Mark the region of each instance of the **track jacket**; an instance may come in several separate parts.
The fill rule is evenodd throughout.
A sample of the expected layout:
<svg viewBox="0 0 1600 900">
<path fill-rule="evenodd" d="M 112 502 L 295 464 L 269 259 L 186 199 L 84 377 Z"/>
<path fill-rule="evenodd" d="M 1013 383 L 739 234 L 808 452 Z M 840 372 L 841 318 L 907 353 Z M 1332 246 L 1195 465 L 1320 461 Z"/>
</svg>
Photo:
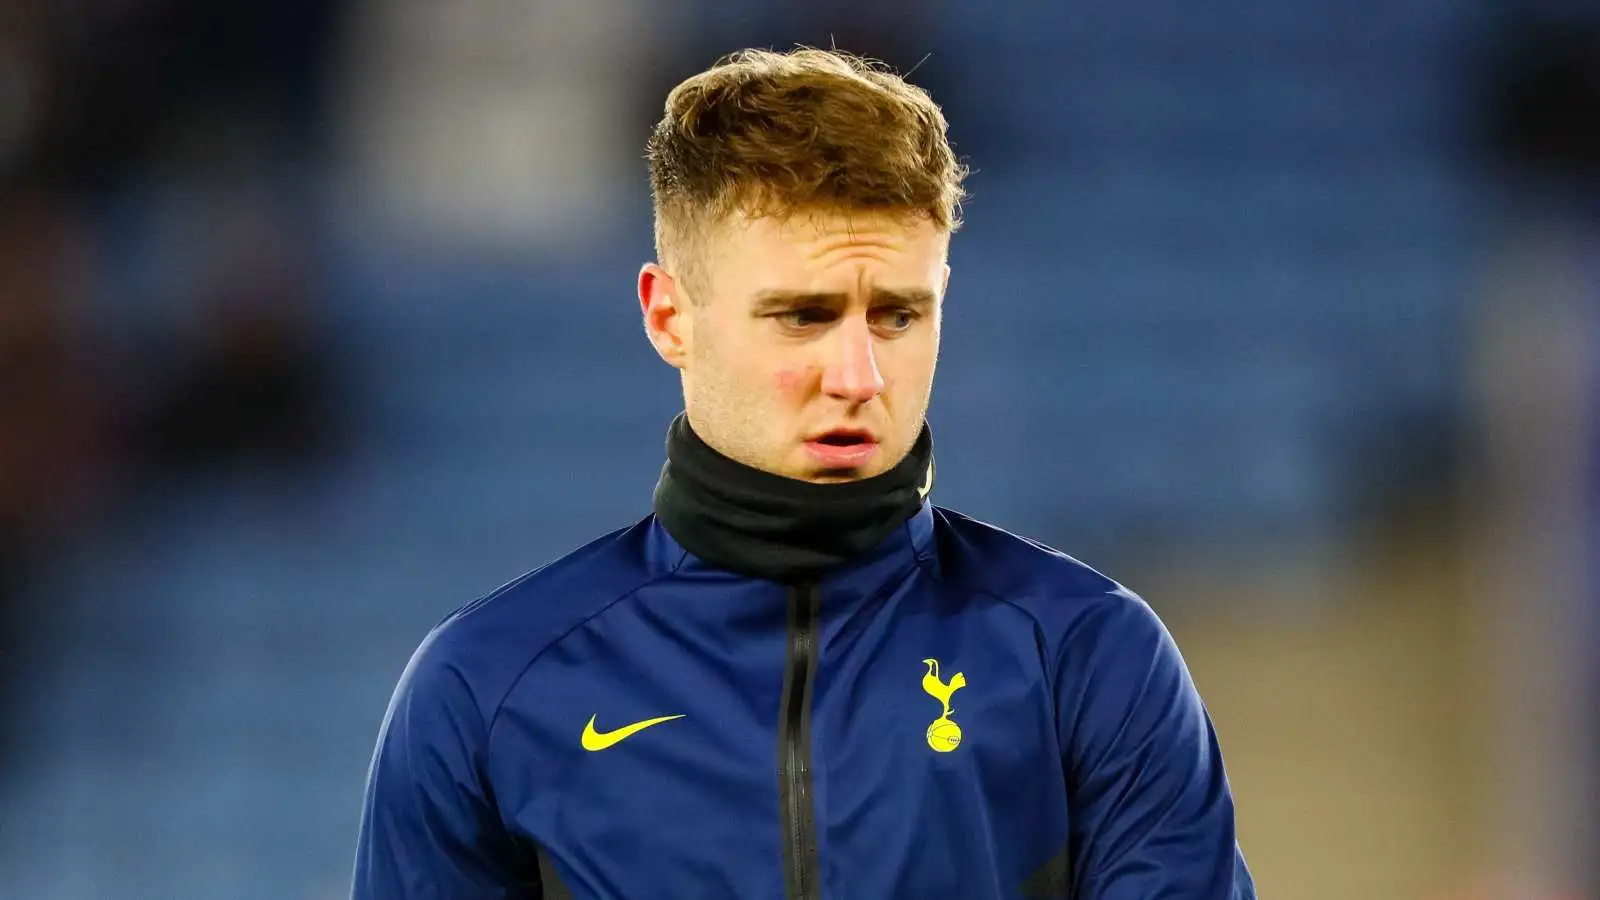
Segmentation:
<svg viewBox="0 0 1600 900">
<path fill-rule="evenodd" d="M 933 471 L 930 433 L 896 469 L 865 482 L 808 485 L 744 467 L 704 445 L 679 415 L 671 431 L 653 516 L 602 538 L 456 611 L 429 634 L 405 669 L 383 721 L 366 791 L 354 878 L 353 900 L 1001 900 L 1252 900 L 1256 892 L 1236 839 L 1233 799 L 1211 723 L 1172 638 L 1147 603 L 1114 582 L 1064 554 L 926 502 Z"/>
</svg>

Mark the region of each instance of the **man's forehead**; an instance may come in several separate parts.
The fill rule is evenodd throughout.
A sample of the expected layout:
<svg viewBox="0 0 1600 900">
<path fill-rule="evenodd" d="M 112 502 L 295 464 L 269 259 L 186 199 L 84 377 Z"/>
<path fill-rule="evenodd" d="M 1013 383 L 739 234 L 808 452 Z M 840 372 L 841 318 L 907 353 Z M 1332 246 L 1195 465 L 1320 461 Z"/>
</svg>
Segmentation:
<svg viewBox="0 0 1600 900">
<path fill-rule="evenodd" d="M 948 236 L 932 223 L 909 221 L 888 215 L 872 216 L 858 214 L 850 216 L 774 217 L 733 219 L 708 233 L 702 249 L 708 261 L 720 266 L 746 267 L 756 265 L 771 269 L 808 270 L 841 254 L 887 252 L 895 254 L 893 262 L 914 265 L 942 265 L 948 253 Z"/>
<path fill-rule="evenodd" d="M 910 295 L 939 291 L 948 250 L 948 234 L 928 219 L 867 210 L 848 212 L 814 210 L 782 215 L 735 214 L 711 224 L 701 233 L 698 252 L 700 288 L 716 294 L 736 294 L 745 299 L 762 292 L 849 292 L 864 295 L 875 288 Z M 850 265 L 855 250 L 888 264 L 887 271 L 883 265 Z"/>
</svg>

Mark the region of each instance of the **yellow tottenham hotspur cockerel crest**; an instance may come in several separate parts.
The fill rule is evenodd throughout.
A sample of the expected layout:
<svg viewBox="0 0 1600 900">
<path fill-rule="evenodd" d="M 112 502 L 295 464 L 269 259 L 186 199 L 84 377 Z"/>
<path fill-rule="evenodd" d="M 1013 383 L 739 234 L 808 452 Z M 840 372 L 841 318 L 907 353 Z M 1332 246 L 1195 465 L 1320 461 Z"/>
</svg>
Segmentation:
<svg viewBox="0 0 1600 900">
<path fill-rule="evenodd" d="M 939 678 L 939 662 L 935 659 L 929 658 L 922 661 L 928 668 L 922 680 L 923 690 L 941 703 L 943 714 L 928 727 L 926 734 L 927 742 L 932 749 L 939 752 L 949 752 L 955 750 L 961 742 L 961 728 L 952 720 L 953 710 L 950 703 L 951 696 L 967 684 L 963 673 L 958 672 L 951 677 L 948 684 Z"/>
</svg>

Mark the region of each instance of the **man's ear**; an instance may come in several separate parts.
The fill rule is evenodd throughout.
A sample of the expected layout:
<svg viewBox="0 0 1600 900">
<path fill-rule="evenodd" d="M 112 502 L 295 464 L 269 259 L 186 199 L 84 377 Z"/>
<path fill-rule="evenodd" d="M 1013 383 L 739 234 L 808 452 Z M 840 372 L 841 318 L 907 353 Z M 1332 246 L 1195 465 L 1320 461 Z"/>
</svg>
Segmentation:
<svg viewBox="0 0 1600 900">
<path fill-rule="evenodd" d="M 683 368 L 688 357 L 688 342 L 692 328 L 688 307 L 689 299 L 683 293 L 677 279 L 657 263 L 647 263 L 641 270 L 638 281 L 638 291 L 644 326 L 648 337 L 661 359 L 675 368 Z"/>
</svg>

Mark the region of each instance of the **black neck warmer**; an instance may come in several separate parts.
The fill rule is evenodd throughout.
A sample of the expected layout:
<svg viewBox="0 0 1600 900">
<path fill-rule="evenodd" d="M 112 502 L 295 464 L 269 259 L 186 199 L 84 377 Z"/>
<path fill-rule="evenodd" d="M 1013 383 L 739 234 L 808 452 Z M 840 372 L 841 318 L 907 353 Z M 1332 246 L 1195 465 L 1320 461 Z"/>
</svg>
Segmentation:
<svg viewBox="0 0 1600 900">
<path fill-rule="evenodd" d="M 684 548 L 714 566 L 753 577 L 791 583 L 813 579 L 875 547 L 920 510 L 933 476 L 932 436 L 926 424 L 907 457 L 889 471 L 862 481 L 827 484 L 810 483 L 765 472 L 732 460 L 710 447 L 691 429 L 684 413 L 672 420 L 667 439 L 667 460 L 654 494 L 654 511 L 669 534 Z"/>
</svg>

